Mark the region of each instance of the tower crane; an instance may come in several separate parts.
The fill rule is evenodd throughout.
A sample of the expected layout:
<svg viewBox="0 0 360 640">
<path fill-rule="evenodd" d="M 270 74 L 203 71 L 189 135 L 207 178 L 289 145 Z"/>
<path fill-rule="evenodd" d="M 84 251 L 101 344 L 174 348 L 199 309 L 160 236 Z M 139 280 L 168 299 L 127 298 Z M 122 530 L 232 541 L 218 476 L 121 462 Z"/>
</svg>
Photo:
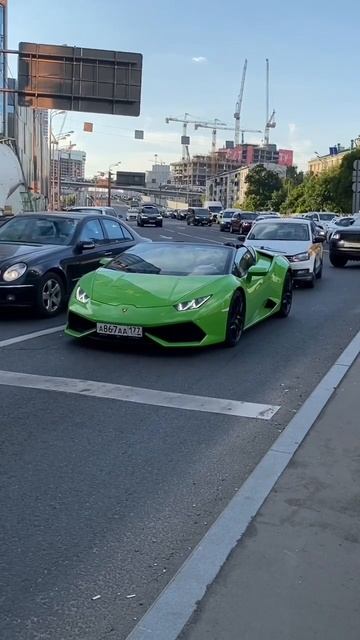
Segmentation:
<svg viewBox="0 0 360 640">
<path fill-rule="evenodd" d="M 214 123 L 201 123 L 199 122 L 195 123 L 195 131 L 199 128 L 212 128 L 212 152 L 216 151 L 216 142 L 217 130 L 225 130 L 234 132 L 234 127 L 223 126 L 223 124 L 217 122 L 219 121 L 214 121 Z M 238 134 L 242 134 L 241 144 L 244 144 L 244 133 L 262 133 L 262 130 L 242 129 L 237 129 Z M 236 134 L 236 128 L 235 131 Z"/>
<path fill-rule="evenodd" d="M 247 59 L 245 59 L 243 69 L 241 84 L 240 88 L 240 92 L 236 103 L 234 116 L 235 122 L 235 133 L 234 140 L 235 146 L 239 145 L 240 141 L 240 120 L 242 105 L 243 97 L 245 82 L 247 67 Z"/>
<path fill-rule="evenodd" d="M 187 128 L 188 124 L 200 124 L 204 126 L 207 125 L 213 127 L 215 124 L 224 125 L 226 124 L 216 119 L 213 122 L 194 120 L 189 119 L 190 114 L 185 112 L 184 118 L 174 117 L 166 117 L 165 121 L 167 124 L 171 122 L 179 122 L 183 124 L 183 131 L 182 133 L 183 137 L 187 137 Z M 189 147 L 186 143 L 182 143 L 182 161 L 190 161 Z"/>
<path fill-rule="evenodd" d="M 269 59 L 266 59 L 266 119 L 264 135 L 264 144 L 267 145 L 269 144 L 270 134 L 270 129 L 276 127 L 275 114 L 275 109 L 270 116 L 269 107 Z"/>
</svg>

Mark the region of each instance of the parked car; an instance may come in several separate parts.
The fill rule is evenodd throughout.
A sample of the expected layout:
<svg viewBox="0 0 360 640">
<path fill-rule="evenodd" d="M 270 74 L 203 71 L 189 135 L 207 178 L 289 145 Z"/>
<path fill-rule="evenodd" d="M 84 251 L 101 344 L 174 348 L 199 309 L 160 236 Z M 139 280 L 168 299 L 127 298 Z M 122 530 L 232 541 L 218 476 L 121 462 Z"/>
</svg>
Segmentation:
<svg viewBox="0 0 360 640">
<path fill-rule="evenodd" d="M 137 217 L 137 226 L 142 227 L 146 225 L 154 225 L 161 228 L 163 224 L 163 220 L 158 208 L 154 206 L 148 206 L 144 205 L 141 209 Z"/>
<path fill-rule="evenodd" d="M 199 225 L 206 226 L 204 225 L 211 226 L 212 224 L 211 215 L 209 209 L 203 208 L 189 208 L 187 214 L 186 221 L 187 219 L 187 226 L 192 224 L 196 226 Z"/>
<path fill-rule="evenodd" d="M 321 279 L 323 266 L 323 247 L 324 237 L 316 235 L 316 226 L 311 220 L 288 218 L 268 219 L 256 221 L 247 237 L 244 244 L 262 250 L 278 253 L 285 256 L 290 262 L 293 280 L 305 284 L 313 289 L 316 279 Z"/>
<path fill-rule="evenodd" d="M 258 214 L 255 212 L 241 211 L 240 213 L 236 213 L 231 221 L 230 228 L 230 233 L 238 233 L 239 235 L 246 236 L 251 229 L 256 219 Z"/>
<path fill-rule="evenodd" d="M 329 256 L 331 264 L 335 267 L 345 267 L 348 261 L 360 261 L 360 219 L 357 217 L 351 227 L 343 228 L 336 230 L 331 236 L 329 244 Z"/>
<path fill-rule="evenodd" d="M 106 206 L 102 207 L 93 207 L 83 206 L 85 207 L 80 206 L 76 207 L 69 207 L 67 211 L 72 212 L 80 213 L 86 215 L 93 213 L 103 215 L 112 216 L 118 218 L 123 219 L 123 215 L 116 210 L 115 208 Z"/>
<path fill-rule="evenodd" d="M 221 213 L 221 218 L 219 223 L 220 225 L 220 231 L 222 232 L 229 231 L 230 229 L 232 220 L 235 215 L 240 213 L 240 210 L 235 208 L 230 208 L 223 210 Z"/>
<path fill-rule="evenodd" d="M 123 222 L 96 212 L 86 215 L 77 212 L 55 213 L 38 213 L 20 214 L 10 219 L 0 227 L 0 307 L 35 307 L 42 316 L 54 316 L 61 311 L 75 284 L 81 276 L 99 266 L 101 258 L 105 256 L 116 256 L 144 239 Z"/>
<path fill-rule="evenodd" d="M 131 206 L 128 210 L 126 215 L 126 219 L 127 221 L 136 220 L 139 212 L 139 207 Z"/>
</svg>

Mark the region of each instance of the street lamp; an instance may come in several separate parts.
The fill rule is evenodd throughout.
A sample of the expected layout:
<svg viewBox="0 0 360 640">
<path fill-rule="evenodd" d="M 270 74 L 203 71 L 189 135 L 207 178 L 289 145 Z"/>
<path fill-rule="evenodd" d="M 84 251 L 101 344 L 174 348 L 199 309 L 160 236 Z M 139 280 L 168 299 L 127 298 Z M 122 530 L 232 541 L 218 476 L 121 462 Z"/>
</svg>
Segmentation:
<svg viewBox="0 0 360 640">
<path fill-rule="evenodd" d="M 114 163 L 109 166 L 108 173 L 108 188 L 107 203 L 108 207 L 111 207 L 111 184 L 112 174 L 111 169 L 121 164 L 121 161 L 117 161 L 119 162 Z"/>
</svg>

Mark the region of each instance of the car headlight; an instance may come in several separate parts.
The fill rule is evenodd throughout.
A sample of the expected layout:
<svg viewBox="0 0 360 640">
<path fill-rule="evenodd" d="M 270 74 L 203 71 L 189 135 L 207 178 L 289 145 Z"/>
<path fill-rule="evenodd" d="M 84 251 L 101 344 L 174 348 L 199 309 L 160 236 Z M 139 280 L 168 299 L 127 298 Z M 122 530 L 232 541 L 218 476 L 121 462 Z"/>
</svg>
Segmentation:
<svg viewBox="0 0 360 640">
<path fill-rule="evenodd" d="M 178 303 L 175 307 L 177 311 L 182 311 L 195 310 L 199 308 L 208 301 L 211 297 L 211 295 L 208 295 L 208 296 L 196 298 L 189 301 Z"/>
<path fill-rule="evenodd" d="M 340 233 L 338 232 L 336 232 L 332 234 L 331 239 L 339 240 L 341 237 Z"/>
<path fill-rule="evenodd" d="M 81 303 L 86 304 L 90 301 L 90 298 L 88 294 L 79 286 L 76 289 L 75 296 L 76 300 Z"/>
<path fill-rule="evenodd" d="M 27 269 L 27 265 L 24 263 L 17 263 L 7 268 L 2 275 L 4 281 L 7 282 L 12 282 L 16 280 L 22 276 L 25 272 Z"/>
<path fill-rule="evenodd" d="M 307 252 L 303 252 L 305 253 L 300 253 L 292 256 L 288 256 L 288 260 L 291 262 L 299 262 L 306 261 L 310 259 L 310 254 Z"/>
<path fill-rule="evenodd" d="M 143 215 L 142 213 L 141 218 L 146 219 L 149 217 L 147 215 Z"/>
</svg>

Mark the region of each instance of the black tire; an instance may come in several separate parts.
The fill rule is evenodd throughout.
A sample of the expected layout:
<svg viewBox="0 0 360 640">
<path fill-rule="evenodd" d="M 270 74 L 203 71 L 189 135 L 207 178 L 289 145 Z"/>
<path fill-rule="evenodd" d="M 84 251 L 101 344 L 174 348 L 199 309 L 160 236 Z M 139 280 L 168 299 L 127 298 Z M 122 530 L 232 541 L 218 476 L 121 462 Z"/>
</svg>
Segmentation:
<svg viewBox="0 0 360 640">
<path fill-rule="evenodd" d="M 190 221 L 191 220 L 187 219 L 187 225 L 190 226 Z"/>
<path fill-rule="evenodd" d="M 223 227 L 220 227 L 220 232 L 224 232 L 225 231 Z"/>
<path fill-rule="evenodd" d="M 234 234 L 235 233 L 232 225 L 230 225 L 230 230 L 229 228 L 230 234 Z"/>
<path fill-rule="evenodd" d="M 228 347 L 235 347 L 238 343 L 241 337 L 243 331 L 245 320 L 245 301 L 244 296 L 241 291 L 236 291 L 230 304 L 227 321 L 225 344 Z"/>
<path fill-rule="evenodd" d="M 279 310 L 277 314 L 279 318 L 286 318 L 289 314 L 291 310 L 293 295 L 293 283 L 291 273 L 288 271 L 284 280 L 282 292 L 281 305 Z"/>
<path fill-rule="evenodd" d="M 346 257 L 342 256 L 338 256 L 330 253 L 329 258 L 332 265 L 337 268 L 341 268 L 345 267 L 348 261 Z"/>
<path fill-rule="evenodd" d="M 66 293 L 64 283 L 60 275 L 54 272 L 48 271 L 41 279 L 38 286 L 37 293 L 36 308 L 39 314 L 44 317 L 54 317 L 60 313 L 63 309 L 65 302 Z"/>
<path fill-rule="evenodd" d="M 316 276 L 314 271 L 311 278 L 312 279 L 304 281 L 304 284 L 306 288 L 313 289 L 315 286 Z"/>
</svg>

